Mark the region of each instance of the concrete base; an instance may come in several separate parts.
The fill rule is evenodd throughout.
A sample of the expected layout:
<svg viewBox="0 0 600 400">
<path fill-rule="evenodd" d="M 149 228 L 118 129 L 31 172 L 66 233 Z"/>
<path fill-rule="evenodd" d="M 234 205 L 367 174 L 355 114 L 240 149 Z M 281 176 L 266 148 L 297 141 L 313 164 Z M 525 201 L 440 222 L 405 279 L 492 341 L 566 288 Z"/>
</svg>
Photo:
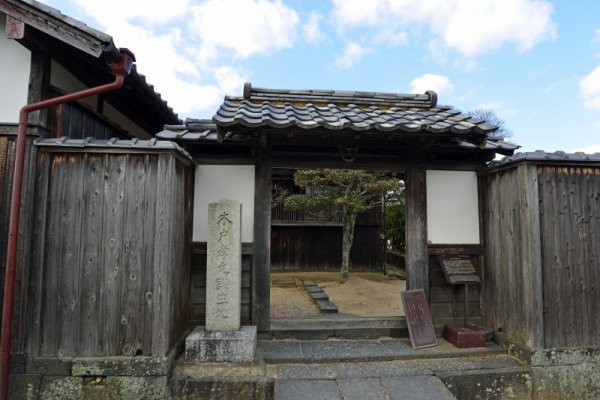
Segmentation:
<svg viewBox="0 0 600 400">
<path fill-rule="evenodd" d="M 203 326 L 198 326 L 194 330 L 186 339 L 185 350 L 185 357 L 187 361 L 210 362 L 218 362 L 249 363 L 254 362 L 255 358 L 257 343 L 257 330 L 256 326 L 244 326 L 238 331 L 205 331 Z"/>
<path fill-rule="evenodd" d="M 458 348 L 465 348 L 484 347 L 486 339 L 484 331 L 479 329 L 470 327 L 466 329 L 464 326 L 454 325 L 446 325 L 444 328 L 444 338 Z"/>
</svg>

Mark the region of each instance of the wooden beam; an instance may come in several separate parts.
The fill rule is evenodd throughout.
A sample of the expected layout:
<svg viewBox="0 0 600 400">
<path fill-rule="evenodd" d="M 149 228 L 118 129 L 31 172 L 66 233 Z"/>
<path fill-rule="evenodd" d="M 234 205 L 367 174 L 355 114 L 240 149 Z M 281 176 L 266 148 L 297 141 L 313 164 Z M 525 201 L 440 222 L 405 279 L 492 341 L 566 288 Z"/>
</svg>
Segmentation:
<svg viewBox="0 0 600 400">
<path fill-rule="evenodd" d="M 426 195 L 426 170 L 416 166 L 412 166 L 407 169 L 406 186 L 406 254 L 407 276 L 407 289 L 424 289 L 427 297 L 429 298 L 429 288 L 428 275 L 429 271 L 428 262 Z"/>
<path fill-rule="evenodd" d="M 48 55 L 44 53 L 36 51 L 31 51 L 31 62 L 29 82 L 28 101 L 29 104 L 41 101 L 42 100 L 48 98 L 48 91 L 50 76 L 50 59 Z M 29 124 L 47 126 L 48 107 L 43 109 L 29 113 Z"/>
<path fill-rule="evenodd" d="M 252 279 L 252 323 L 257 326 L 258 332 L 268 332 L 270 328 L 270 255 L 271 233 L 271 204 L 272 166 L 270 144 L 261 137 L 260 143 L 256 144 L 255 159 L 255 193 L 254 216 L 254 249 Z"/>
<path fill-rule="evenodd" d="M 7 39 L 23 39 L 25 35 L 25 23 L 9 15 L 7 15 L 6 19 L 5 34 Z"/>
<path fill-rule="evenodd" d="M 116 58 L 120 57 L 116 48 L 113 43 L 112 37 L 81 24 L 77 24 L 67 17 L 52 14 L 49 8 L 43 5 L 33 5 L 20 1 L 8 0 L 0 2 L 0 11 L 33 27 L 44 33 L 97 58 L 103 53 Z"/>
</svg>

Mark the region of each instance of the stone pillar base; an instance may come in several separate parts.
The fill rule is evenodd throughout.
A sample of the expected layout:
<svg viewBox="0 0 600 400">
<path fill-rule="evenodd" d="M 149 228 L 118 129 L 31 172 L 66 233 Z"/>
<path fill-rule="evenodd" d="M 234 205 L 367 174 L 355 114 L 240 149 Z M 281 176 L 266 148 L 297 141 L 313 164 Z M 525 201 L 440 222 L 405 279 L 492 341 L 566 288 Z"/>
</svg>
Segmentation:
<svg viewBox="0 0 600 400">
<path fill-rule="evenodd" d="M 213 362 L 249 363 L 254 362 L 257 344 L 257 330 L 256 326 L 243 326 L 237 331 L 208 331 L 204 330 L 204 326 L 198 326 L 194 330 L 186 339 L 185 350 L 185 357 L 187 361 Z"/>
<path fill-rule="evenodd" d="M 484 331 L 476 328 L 465 328 L 464 326 L 454 325 L 446 325 L 444 328 L 444 338 L 458 348 L 465 348 L 484 347 L 486 339 Z"/>
</svg>

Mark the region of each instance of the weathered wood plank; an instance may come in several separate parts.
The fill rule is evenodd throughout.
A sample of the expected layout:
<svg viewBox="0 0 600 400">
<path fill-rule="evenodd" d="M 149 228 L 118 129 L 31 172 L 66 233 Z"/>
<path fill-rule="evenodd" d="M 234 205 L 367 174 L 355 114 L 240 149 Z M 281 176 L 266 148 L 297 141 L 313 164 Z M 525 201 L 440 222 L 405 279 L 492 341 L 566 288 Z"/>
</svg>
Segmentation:
<svg viewBox="0 0 600 400">
<path fill-rule="evenodd" d="M 591 339 L 592 343 L 600 343 L 600 314 L 597 307 L 600 302 L 600 208 L 600 168 L 593 168 L 593 182 L 589 185 L 588 200 L 590 203 L 590 246 L 591 252 L 588 266 L 591 272 L 590 279 L 592 280 L 591 285 L 590 307 L 593 324 L 591 324 L 592 335 Z"/>
<path fill-rule="evenodd" d="M 545 316 L 544 332 L 545 336 L 545 346 L 557 346 L 561 341 L 560 334 L 562 323 L 560 318 L 561 302 L 557 290 L 559 286 L 560 272 L 563 269 L 562 260 L 560 256 L 560 248 L 555 245 L 561 241 L 560 235 L 562 230 L 555 228 L 562 223 L 560 216 L 561 210 L 557 208 L 560 203 L 559 201 L 560 197 L 557 176 L 552 168 L 543 168 L 545 185 L 545 195 L 541 207 L 544 211 L 540 229 L 543 235 L 543 244 L 544 286 L 544 297 L 546 301 L 547 312 Z"/>
<path fill-rule="evenodd" d="M 526 344 L 533 349 L 543 349 L 543 295 L 541 250 L 539 216 L 539 202 L 537 170 L 535 166 L 523 164 L 519 166 L 517 172 L 520 184 L 523 189 L 519 191 L 519 216 L 520 222 L 522 254 L 521 261 L 523 291 L 522 295 L 524 315 L 522 328 L 526 337 Z"/>
<path fill-rule="evenodd" d="M 5 36 L 8 39 L 23 39 L 25 34 L 25 23 L 15 18 L 10 15 L 6 15 Z"/>
<path fill-rule="evenodd" d="M 99 342 L 101 327 L 104 323 L 104 319 L 100 314 L 100 302 L 102 301 L 100 289 L 103 276 L 103 262 L 102 229 L 104 213 L 104 189 L 105 157 L 97 154 L 87 154 L 85 158 L 83 167 L 85 179 L 82 197 L 83 203 L 82 224 L 86 225 L 81 234 L 80 277 L 81 281 L 80 294 L 80 299 L 79 350 L 78 354 L 84 356 L 91 356 L 96 355 Z"/>
<path fill-rule="evenodd" d="M 80 312 L 80 263 L 82 224 L 82 208 L 81 193 L 83 192 L 84 170 L 79 163 L 80 157 L 70 155 L 66 157 L 65 164 L 64 198 L 61 202 L 61 256 L 59 260 L 61 267 L 61 273 L 57 278 L 58 286 L 58 332 L 56 354 L 60 357 L 67 357 L 77 354 Z"/>
<path fill-rule="evenodd" d="M 407 170 L 406 191 L 406 247 L 407 289 L 424 289 L 427 297 L 429 297 L 428 268 L 427 235 L 426 192 L 426 175 L 425 170 L 416 167 L 412 167 Z"/>
<path fill-rule="evenodd" d="M 168 270 L 171 257 L 171 247 L 168 242 L 170 232 L 169 228 L 170 224 L 170 214 L 168 198 L 167 194 L 171 193 L 173 188 L 169 173 L 170 163 L 169 157 L 164 155 L 159 155 L 158 160 L 157 181 L 161 183 L 160 187 L 156 187 L 156 206 L 154 240 L 154 262 L 153 291 L 152 304 L 154 315 L 152 328 L 154 335 L 152 343 L 152 354 L 166 354 L 169 339 L 165 329 L 168 325 L 169 310 L 165 308 L 169 305 L 169 280 Z"/>
<path fill-rule="evenodd" d="M 51 184 L 48 197 L 49 203 L 48 233 L 46 255 L 43 274 L 44 278 L 42 313 L 41 343 L 40 350 L 41 356 L 56 356 L 56 348 L 58 341 L 58 334 L 59 312 L 61 305 L 59 294 L 59 277 L 61 273 L 62 247 L 62 211 L 66 190 L 66 182 L 68 178 L 66 171 L 66 157 L 62 155 L 54 155 L 51 160 L 50 173 Z"/>
<path fill-rule="evenodd" d="M 145 196 L 145 168 L 143 156 L 130 155 L 125 166 L 125 191 L 123 245 L 123 267 L 120 281 L 123 297 L 120 303 L 120 322 L 117 340 L 118 354 L 130 356 L 142 353 L 141 326 L 141 320 L 138 315 L 142 305 L 143 297 L 141 285 L 141 261 L 145 243 L 141 239 L 145 228 L 142 204 Z"/>
<path fill-rule="evenodd" d="M 30 264 L 32 249 L 32 244 L 31 240 L 34 226 L 33 221 L 33 212 L 35 204 L 34 199 L 36 176 L 36 167 L 37 149 L 33 144 L 35 138 L 31 136 L 26 139 L 25 167 L 23 181 L 23 194 L 21 203 L 21 214 L 19 230 L 22 239 L 19 241 L 17 249 L 18 253 L 16 268 L 15 290 L 14 294 L 15 298 L 13 320 L 13 347 L 12 351 L 19 353 L 24 353 L 26 340 L 25 334 L 29 329 L 29 315 L 27 311 L 29 296 L 27 295 L 30 282 Z"/>
<path fill-rule="evenodd" d="M 252 293 L 252 320 L 258 331 L 270 331 L 270 257 L 271 229 L 271 188 L 272 182 L 271 169 L 272 165 L 271 154 L 271 149 L 266 137 L 262 137 L 260 143 L 256 147 L 255 174 L 254 233 L 254 247 Z"/>
<path fill-rule="evenodd" d="M 154 273 L 155 254 L 153 246 L 155 239 L 156 213 L 158 170 L 158 155 L 145 155 L 144 164 L 146 179 L 144 186 L 146 196 L 143 203 L 144 227 L 142 239 L 147 245 L 142 256 L 142 267 L 141 282 L 143 297 L 143 303 L 141 313 L 142 323 L 142 327 L 144 334 L 142 341 L 142 354 L 147 355 L 153 354 L 153 349 L 152 345 L 154 340 L 155 332 L 153 331 L 155 312 L 153 297 L 154 297 Z"/>
<path fill-rule="evenodd" d="M 100 314 L 104 320 L 103 328 L 100 334 L 100 344 L 96 354 L 112 355 L 117 354 L 117 345 L 115 340 L 121 321 L 118 308 L 118 302 L 122 295 L 119 282 L 122 278 L 123 261 L 122 253 L 125 174 L 126 156 L 118 155 L 116 156 L 106 156 L 105 165 L 105 170 L 102 239 L 104 251 L 102 261 L 102 269 L 103 275 L 101 280 L 100 293 L 102 300 L 100 306 Z"/>
<path fill-rule="evenodd" d="M 47 235 L 48 220 L 50 169 L 51 156 L 47 153 L 39 153 L 37 161 L 36 176 L 36 187 L 34 199 L 36 206 L 34 210 L 32 239 L 31 270 L 30 280 L 28 294 L 29 300 L 27 305 L 29 320 L 28 328 L 31 334 L 26 335 L 27 339 L 26 350 L 28 354 L 36 356 L 40 354 L 40 345 L 41 339 L 40 335 L 42 307 L 45 293 L 44 288 L 45 277 L 44 270 Z M 25 335 L 24 330 L 21 334 Z"/>
</svg>

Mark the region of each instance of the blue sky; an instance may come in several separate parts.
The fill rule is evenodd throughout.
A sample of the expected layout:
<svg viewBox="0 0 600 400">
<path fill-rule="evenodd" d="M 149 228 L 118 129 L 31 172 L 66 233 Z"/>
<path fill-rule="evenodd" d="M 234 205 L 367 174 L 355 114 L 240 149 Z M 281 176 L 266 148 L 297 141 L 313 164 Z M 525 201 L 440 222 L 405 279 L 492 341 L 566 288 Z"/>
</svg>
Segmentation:
<svg viewBox="0 0 600 400">
<path fill-rule="evenodd" d="M 112 36 L 117 46 L 130 48 L 136 55 L 138 68 L 182 117 L 210 118 L 225 94 L 241 95 L 243 81 L 250 81 L 255 86 L 277 88 L 357 90 L 410 93 L 431 89 L 439 92 L 439 102 L 466 111 L 482 108 L 493 109 L 513 132 L 512 140 L 521 145 L 523 151 L 547 150 L 600 152 L 600 1 L 494 0 L 206 0 L 42 0 L 47 4 Z"/>
</svg>

